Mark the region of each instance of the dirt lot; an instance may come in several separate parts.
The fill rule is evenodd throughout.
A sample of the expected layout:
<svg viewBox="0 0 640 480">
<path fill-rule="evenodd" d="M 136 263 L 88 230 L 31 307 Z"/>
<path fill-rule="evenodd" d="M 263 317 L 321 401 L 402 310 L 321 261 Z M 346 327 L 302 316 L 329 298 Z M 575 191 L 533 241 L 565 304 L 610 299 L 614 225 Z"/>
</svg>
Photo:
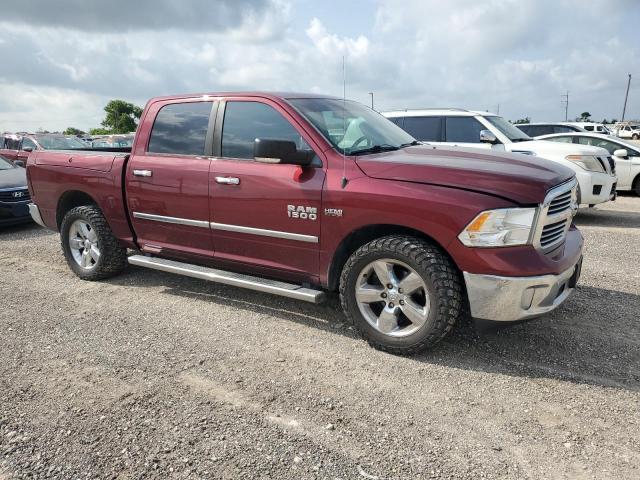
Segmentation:
<svg viewBox="0 0 640 480">
<path fill-rule="evenodd" d="M 579 214 L 577 220 L 587 240 L 581 285 L 564 307 L 546 318 L 480 338 L 465 324 L 433 352 L 414 358 L 395 357 L 371 349 L 346 326 L 335 299 L 321 307 L 137 268 L 106 283 L 87 283 L 76 278 L 64 264 L 56 234 L 31 226 L 0 231 L 0 480 L 12 478 L 312 478 L 343 479 L 421 478 L 640 479 L 640 198 L 628 195 L 611 205 Z"/>
</svg>

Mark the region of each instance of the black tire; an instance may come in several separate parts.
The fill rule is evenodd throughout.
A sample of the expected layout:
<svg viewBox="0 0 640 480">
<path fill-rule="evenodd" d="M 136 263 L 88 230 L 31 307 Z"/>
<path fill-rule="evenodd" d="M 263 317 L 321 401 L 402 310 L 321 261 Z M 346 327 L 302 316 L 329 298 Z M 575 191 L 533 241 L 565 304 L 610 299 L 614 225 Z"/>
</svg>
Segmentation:
<svg viewBox="0 0 640 480">
<path fill-rule="evenodd" d="M 634 180 L 633 185 L 633 189 L 636 195 L 639 196 L 640 196 L 640 175 L 638 175 Z"/>
<path fill-rule="evenodd" d="M 99 208 L 93 205 L 76 207 L 67 212 L 62 221 L 60 232 L 61 243 L 64 256 L 71 270 L 81 279 L 91 281 L 100 280 L 114 276 L 122 272 L 127 265 L 126 249 L 119 245 L 118 241 L 112 232 L 104 216 Z M 70 228 L 78 219 L 88 223 L 97 236 L 97 246 L 100 253 L 100 257 L 91 268 L 83 268 L 74 258 L 70 244 L 69 236 Z"/>
<path fill-rule="evenodd" d="M 632 137 L 633 140 L 638 140 L 640 137 L 639 135 L 635 134 Z"/>
<path fill-rule="evenodd" d="M 346 315 L 363 338 L 373 347 L 393 354 L 410 355 L 425 351 L 443 339 L 452 329 L 464 311 L 462 279 L 459 272 L 447 255 L 434 245 L 422 239 L 403 235 L 393 235 L 377 239 L 361 247 L 353 253 L 344 266 L 340 281 L 340 296 L 343 309 Z M 383 333 L 370 324 L 360 311 L 356 298 L 356 286 L 362 271 L 372 262 L 381 259 L 391 259 L 405 264 L 415 271 L 424 282 L 430 303 L 427 322 L 420 326 L 418 330 L 406 336 L 396 337 Z"/>
</svg>

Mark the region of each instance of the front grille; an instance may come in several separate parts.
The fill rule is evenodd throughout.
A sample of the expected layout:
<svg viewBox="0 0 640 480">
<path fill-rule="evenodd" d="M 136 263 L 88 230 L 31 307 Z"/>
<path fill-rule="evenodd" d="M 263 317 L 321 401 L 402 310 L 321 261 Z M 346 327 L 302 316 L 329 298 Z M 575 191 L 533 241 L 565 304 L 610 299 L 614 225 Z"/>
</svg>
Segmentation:
<svg viewBox="0 0 640 480">
<path fill-rule="evenodd" d="M 27 188 L 19 188 L 21 189 L 4 190 L 0 190 L 0 202 L 9 203 L 22 202 L 30 200 L 29 192 Z"/>
<path fill-rule="evenodd" d="M 607 159 L 609 163 L 611 170 L 611 174 L 615 174 L 616 172 L 616 164 L 615 160 L 612 156 L 608 156 Z"/>
<path fill-rule="evenodd" d="M 536 229 L 536 245 L 545 252 L 550 252 L 563 243 L 569 230 L 577 203 L 577 182 L 574 178 L 572 181 L 554 188 L 548 193 L 543 204 L 540 208 L 540 212 Z"/>
<path fill-rule="evenodd" d="M 566 219 L 561 221 L 546 225 L 543 228 L 540 240 L 540 243 L 543 248 L 549 247 L 556 243 L 564 237 L 566 233 L 566 226 L 570 219 Z"/>
<path fill-rule="evenodd" d="M 561 194 L 556 197 L 550 202 L 547 214 L 550 215 L 554 215 L 563 212 L 571 207 L 572 195 L 572 191 L 570 190 Z"/>
</svg>

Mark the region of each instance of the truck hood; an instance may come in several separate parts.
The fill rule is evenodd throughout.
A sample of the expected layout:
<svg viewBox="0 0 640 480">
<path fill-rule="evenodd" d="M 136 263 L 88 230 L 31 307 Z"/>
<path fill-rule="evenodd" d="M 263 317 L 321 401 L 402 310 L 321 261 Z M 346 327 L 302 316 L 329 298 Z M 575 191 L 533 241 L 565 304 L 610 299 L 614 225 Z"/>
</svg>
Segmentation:
<svg viewBox="0 0 640 480">
<path fill-rule="evenodd" d="M 541 140 L 528 141 L 513 143 L 506 146 L 508 150 L 514 153 L 521 152 L 532 152 L 540 156 L 546 156 L 558 158 L 560 157 L 564 159 L 567 155 L 582 155 L 605 156 L 609 155 L 608 151 L 602 148 L 587 145 L 556 142 Z"/>
<path fill-rule="evenodd" d="M 13 168 L 5 170 L 0 170 L 0 189 L 4 189 L 16 187 L 16 188 L 25 187 L 27 186 L 26 171 L 24 168 Z"/>
<path fill-rule="evenodd" d="M 505 198 L 521 204 L 536 204 L 541 203 L 549 189 L 570 179 L 575 175 L 573 171 L 557 163 L 533 156 L 507 153 L 488 152 L 480 149 L 452 147 L 438 147 L 431 145 L 404 148 L 400 150 L 358 157 L 354 159 L 366 176 L 380 179 L 411 182 L 443 186 L 475 191 Z"/>
</svg>

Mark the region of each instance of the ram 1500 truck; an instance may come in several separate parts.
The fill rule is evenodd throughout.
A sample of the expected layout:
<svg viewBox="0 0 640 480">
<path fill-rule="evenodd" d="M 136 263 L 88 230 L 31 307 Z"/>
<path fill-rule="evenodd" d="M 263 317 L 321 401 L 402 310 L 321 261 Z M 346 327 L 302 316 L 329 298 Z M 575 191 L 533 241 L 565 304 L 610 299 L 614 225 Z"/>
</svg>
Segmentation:
<svg viewBox="0 0 640 480">
<path fill-rule="evenodd" d="M 444 337 L 467 311 L 476 319 L 507 322 L 532 318 L 553 310 L 565 300 L 576 285 L 580 272 L 583 238 L 572 222 L 576 206 L 576 178 L 572 171 L 555 163 L 523 155 L 422 145 L 386 118 L 359 103 L 315 95 L 250 93 L 167 96 L 147 102 L 130 152 L 33 151 L 28 160 L 27 173 L 33 202 L 30 207 L 35 222 L 60 232 L 63 252 L 71 269 L 82 279 L 97 280 L 116 275 L 129 264 L 318 303 L 328 291 L 339 291 L 344 311 L 364 338 L 377 348 L 406 355 L 426 349 Z"/>
</svg>

